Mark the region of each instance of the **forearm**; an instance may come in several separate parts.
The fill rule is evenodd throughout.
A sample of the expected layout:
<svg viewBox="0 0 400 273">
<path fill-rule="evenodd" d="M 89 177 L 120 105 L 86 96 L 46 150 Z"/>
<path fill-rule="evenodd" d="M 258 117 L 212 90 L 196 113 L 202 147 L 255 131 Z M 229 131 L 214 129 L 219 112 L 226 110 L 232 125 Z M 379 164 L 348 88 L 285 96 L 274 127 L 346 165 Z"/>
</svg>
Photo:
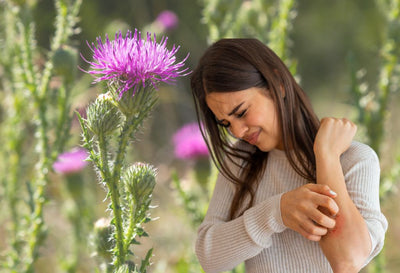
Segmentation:
<svg viewBox="0 0 400 273">
<path fill-rule="evenodd" d="M 203 223 L 199 230 L 195 248 L 197 257 L 204 271 L 208 273 L 215 272 L 219 272 L 231 270 L 242 262 L 258 254 L 262 249 L 262 247 L 258 246 L 248 239 L 243 223 L 243 216 L 229 222 L 211 224 Z"/>
<path fill-rule="evenodd" d="M 286 229 L 280 219 L 280 213 L 279 204 L 281 195 L 279 194 L 269 198 L 247 210 L 242 216 L 230 221 L 221 221 L 221 218 L 213 214 L 213 216 L 207 215 L 199 230 L 196 245 L 196 253 L 201 264 L 205 272 L 220 272 L 230 270 L 238 264 L 259 254 L 262 250 L 271 246 L 272 242 L 272 235 Z"/>
<path fill-rule="evenodd" d="M 331 189 L 337 193 L 335 200 L 339 208 L 339 212 L 336 216 L 336 226 L 323 237 L 320 242 L 320 246 L 331 265 L 334 272 L 339 273 L 345 272 L 347 273 L 358 272 L 361 268 L 369 254 L 371 249 L 371 244 L 368 230 L 364 220 L 348 194 L 339 157 L 325 155 L 321 156 L 316 155 L 317 184 L 327 184 Z"/>
</svg>

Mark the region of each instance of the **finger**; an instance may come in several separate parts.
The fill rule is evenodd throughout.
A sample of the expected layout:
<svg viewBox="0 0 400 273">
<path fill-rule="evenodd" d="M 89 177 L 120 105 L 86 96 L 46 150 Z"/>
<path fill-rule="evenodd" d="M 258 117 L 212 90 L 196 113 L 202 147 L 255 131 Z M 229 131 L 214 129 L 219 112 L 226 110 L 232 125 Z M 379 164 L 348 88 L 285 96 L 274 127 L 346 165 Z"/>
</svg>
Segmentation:
<svg viewBox="0 0 400 273">
<path fill-rule="evenodd" d="M 310 220 L 311 219 L 316 223 L 321 226 L 328 229 L 331 229 L 335 227 L 336 223 L 335 219 L 332 218 L 328 216 L 322 212 L 317 209 L 318 210 L 314 210 L 310 216 Z"/>
<path fill-rule="evenodd" d="M 321 235 L 317 235 L 309 233 L 302 228 L 300 228 L 297 232 L 301 235 L 307 239 L 311 241 L 316 241 L 316 242 L 320 241 L 322 237 Z"/>
<path fill-rule="evenodd" d="M 305 220 L 307 221 L 303 221 L 300 225 L 301 229 L 302 229 L 307 233 L 310 235 L 322 236 L 327 234 L 328 230 L 327 228 L 321 226 L 310 220 Z"/>
<path fill-rule="evenodd" d="M 330 215 L 334 216 L 339 212 L 339 208 L 335 201 L 331 198 L 330 197 L 319 194 L 315 194 L 313 198 L 313 202 L 317 204 L 319 207 L 323 207 L 324 208 L 328 211 Z"/>
<path fill-rule="evenodd" d="M 320 184 L 316 184 L 310 183 L 311 184 L 307 184 L 307 188 L 312 191 L 315 192 L 332 197 L 334 197 L 333 198 L 337 196 L 337 193 L 330 189 L 331 188 L 327 185 Z"/>
<path fill-rule="evenodd" d="M 351 121 L 346 118 L 342 118 L 341 120 L 344 125 L 348 126 L 354 131 L 358 130 L 357 129 L 357 125 Z"/>
<path fill-rule="evenodd" d="M 300 233 L 302 236 L 311 241 L 319 242 L 321 240 L 322 236 L 309 234 L 305 232 L 304 233 Z"/>
<path fill-rule="evenodd" d="M 356 126 L 355 123 L 354 123 L 350 120 L 346 118 L 342 118 L 341 120 L 344 124 L 348 124 L 352 126 Z"/>
<path fill-rule="evenodd" d="M 322 236 L 312 235 L 310 235 L 305 238 L 311 241 L 319 242 L 321 240 Z"/>
</svg>

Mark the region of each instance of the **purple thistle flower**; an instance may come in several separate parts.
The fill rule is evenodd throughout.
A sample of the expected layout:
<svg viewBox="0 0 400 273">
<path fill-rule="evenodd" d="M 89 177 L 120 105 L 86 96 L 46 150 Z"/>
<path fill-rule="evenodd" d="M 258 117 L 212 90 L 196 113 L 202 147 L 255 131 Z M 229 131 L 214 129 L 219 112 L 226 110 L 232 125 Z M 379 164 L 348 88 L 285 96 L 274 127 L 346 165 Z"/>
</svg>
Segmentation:
<svg viewBox="0 0 400 273">
<path fill-rule="evenodd" d="M 88 154 L 86 150 L 81 148 L 76 148 L 72 150 L 58 155 L 57 161 L 53 164 L 53 168 L 57 173 L 66 174 L 75 173 L 80 171 L 86 166 L 88 162 L 84 160 L 86 160 L 88 156 Z"/>
<path fill-rule="evenodd" d="M 168 31 L 175 29 L 178 25 L 179 20 L 175 13 L 169 10 L 164 10 L 158 15 L 155 21 L 157 23 L 161 26 L 163 30 Z"/>
<path fill-rule="evenodd" d="M 209 151 L 200 131 L 198 123 L 190 123 L 185 125 L 176 132 L 173 137 L 173 141 L 175 148 L 174 152 L 176 157 L 180 159 L 195 159 L 201 157 L 209 157 Z"/>
<path fill-rule="evenodd" d="M 183 74 L 188 68 L 182 69 L 189 54 L 180 62 L 176 63 L 176 59 L 175 55 L 181 46 L 174 46 L 169 51 L 166 47 L 168 37 L 163 37 L 159 43 L 156 42 L 156 36 L 152 39 L 150 33 L 147 33 L 147 40 L 141 39 L 141 33 L 135 29 L 134 35 L 128 29 L 125 39 L 120 31 L 116 33 L 115 40 L 110 41 L 107 34 L 104 44 L 100 36 L 96 39 L 97 45 L 94 43 L 88 45 L 93 53 L 93 61 L 88 61 L 81 55 L 81 56 L 90 66 L 89 70 L 84 72 L 98 76 L 93 82 L 98 82 L 108 80 L 119 83 L 119 96 L 121 97 L 124 92 L 134 87 L 133 94 L 141 84 L 144 88 L 149 81 L 155 89 L 158 82 L 172 83 L 177 77 L 186 75 L 189 73 Z"/>
</svg>

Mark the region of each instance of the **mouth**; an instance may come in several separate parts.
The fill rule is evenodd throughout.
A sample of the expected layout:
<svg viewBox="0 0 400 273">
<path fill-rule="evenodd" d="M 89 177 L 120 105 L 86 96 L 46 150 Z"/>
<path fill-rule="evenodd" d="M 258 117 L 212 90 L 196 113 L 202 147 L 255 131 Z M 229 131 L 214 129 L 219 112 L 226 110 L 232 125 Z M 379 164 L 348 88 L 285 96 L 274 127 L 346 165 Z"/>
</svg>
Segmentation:
<svg viewBox="0 0 400 273">
<path fill-rule="evenodd" d="M 249 135 L 244 138 L 245 141 L 252 145 L 255 145 L 257 143 L 258 137 L 260 133 L 260 131 L 258 131 Z"/>
</svg>

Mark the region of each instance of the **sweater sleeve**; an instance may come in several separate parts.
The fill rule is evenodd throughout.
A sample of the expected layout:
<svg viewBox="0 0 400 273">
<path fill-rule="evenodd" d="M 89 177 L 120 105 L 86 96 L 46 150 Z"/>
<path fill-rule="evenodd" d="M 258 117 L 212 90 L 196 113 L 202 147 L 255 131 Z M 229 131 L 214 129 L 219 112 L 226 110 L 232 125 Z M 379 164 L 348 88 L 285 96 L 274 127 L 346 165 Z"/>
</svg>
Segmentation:
<svg viewBox="0 0 400 273">
<path fill-rule="evenodd" d="M 375 152 L 367 145 L 355 142 L 353 144 L 345 154 L 342 159 L 342 164 L 348 193 L 364 219 L 370 235 L 371 243 L 371 251 L 369 256 L 365 263 L 366 266 L 381 250 L 383 248 L 385 235 L 388 225 L 387 221 L 380 209 L 379 193 L 380 173 L 380 169 L 379 160 Z"/>
<path fill-rule="evenodd" d="M 198 230 L 198 237 L 196 243 L 196 254 L 205 272 L 210 273 L 230 270 L 242 262 L 257 255 L 265 248 L 270 247 L 272 242 L 271 237 L 274 233 L 281 232 L 286 228 L 282 222 L 280 211 L 280 202 L 281 194 L 276 195 L 269 198 L 247 210 L 243 215 L 233 220 L 229 220 L 229 211 L 234 193 L 234 189 L 233 184 L 220 174 L 218 178 L 210 204 L 205 218 Z"/>
</svg>

